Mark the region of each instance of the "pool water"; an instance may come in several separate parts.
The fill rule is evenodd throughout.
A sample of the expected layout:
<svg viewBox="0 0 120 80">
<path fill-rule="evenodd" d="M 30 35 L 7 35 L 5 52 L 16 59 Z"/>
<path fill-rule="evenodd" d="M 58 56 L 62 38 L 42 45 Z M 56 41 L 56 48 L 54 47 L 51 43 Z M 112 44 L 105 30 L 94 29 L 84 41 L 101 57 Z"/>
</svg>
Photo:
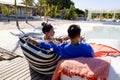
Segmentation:
<svg viewBox="0 0 120 80">
<path fill-rule="evenodd" d="M 101 27 L 93 27 L 93 29 L 92 30 L 87 32 L 82 35 L 85 36 L 86 39 L 113 39 L 120 40 L 120 28 L 118 27 L 108 27 L 110 26 L 106 27 L 108 26 L 103 27 L 99 26 Z"/>
<path fill-rule="evenodd" d="M 120 40 L 120 27 L 117 27 L 113 26 L 115 27 L 111 26 L 95 26 L 87 24 L 77 24 L 81 26 L 82 32 L 82 36 L 84 36 L 86 40 L 93 39 L 113 39 Z M 66 35 L 67 35 L 67 31 L 68 27 L 72 24 L 67 25 L 69 24 L 60 24 L 62 25 L 57 25 L 53 26 L 55 27 L 55 37 Z M 41 31 L 41 27 L 40 29 L 36 29 L 36 33 L 37 31 L 38 33 Z"/>
</svg>

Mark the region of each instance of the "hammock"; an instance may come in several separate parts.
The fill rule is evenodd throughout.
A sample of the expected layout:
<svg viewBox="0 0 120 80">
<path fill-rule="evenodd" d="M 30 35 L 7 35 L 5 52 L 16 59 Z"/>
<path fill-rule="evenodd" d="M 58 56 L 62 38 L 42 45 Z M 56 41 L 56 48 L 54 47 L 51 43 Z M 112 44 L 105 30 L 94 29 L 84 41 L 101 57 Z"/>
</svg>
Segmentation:
<svg viewBox="0 0 120 80">
<path fill-rule="evenodd" d="M 53 74 L 53 73 L 55 69 L 59 59 L 60 59 L 60 56 L 59 56 L 52 51 L 48 50 L 46 50 L 37 46 L 33 44 L 28 42 L 25 40 L 28 36 L 22 35 L 24 36 L 21 36 L 19 37 L 20 41 L 20 45 L 23 52 L 23 53 L 28 61 L 29 65 L 31 68 L 39 73 L 44 74 Z"/>
</svg>

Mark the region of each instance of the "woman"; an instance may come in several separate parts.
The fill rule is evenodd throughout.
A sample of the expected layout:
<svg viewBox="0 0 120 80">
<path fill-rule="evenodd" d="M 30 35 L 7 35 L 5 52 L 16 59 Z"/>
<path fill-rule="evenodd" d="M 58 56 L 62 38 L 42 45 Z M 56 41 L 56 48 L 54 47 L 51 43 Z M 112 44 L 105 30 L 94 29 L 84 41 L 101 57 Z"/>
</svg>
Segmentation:
<svg viewBox="0 0 120 80">
<path fill-rule="evenodd" d="M 53 26 L 50 24 L 42 22 L 44 23 L 40 24 L 44 27 L 42 27 L 42 31 L 44 34 L 43 38 L 42 36 L 42 41 L 43 41 L 48 44 L 51 43 L 57 44 L 63 41 L 63 39 L 59 38 L 54 38 L 55 31 L 54 30 Z M 53 75 L 48 74 L 50 75 L 45 74 L 47 75 L 41 74 L 40 73 L 41 79 L 42 80 L 51 80 L 52 76 Z M 39 46 L 39 42 L 38 42 L 34 39 L 31 37 L 26 39 L 26 40 L 28 40 L 26 41 L 32 43 Z M 66 39 L 67 39 L 67 38 L 66 37 Z"/>
<path fill-rule="evenodd" d="M 69 39 L 69 37 L 59 38 L 54 38 L 55 31 L 54 30 L 53 26 L 50 24 L 43 22 L 41 25 L 43 26 L 42 31 L 44 34 L 44 36 L 42 38 L 43 41 L 47 43 L 51 43 L 58 44 L 63 42 Z M 39 45 L 37 44 L 40 43 L 35 40 L 31 38 L 27 38 L 27 41 L 32 43 L 36 45 Z"/>
<path fill-rule="evenodd" d="M 48 24 L 44 22 L 43 21 L 42 26 L 43 26 L 42 31 L 44 34 L 43 40 L 45 40 L 47 42 L 51 41 L 52 39 L 53 41 L 54 34 L 55 34 L 53 26 L 50 24 Z"/>
</svg>

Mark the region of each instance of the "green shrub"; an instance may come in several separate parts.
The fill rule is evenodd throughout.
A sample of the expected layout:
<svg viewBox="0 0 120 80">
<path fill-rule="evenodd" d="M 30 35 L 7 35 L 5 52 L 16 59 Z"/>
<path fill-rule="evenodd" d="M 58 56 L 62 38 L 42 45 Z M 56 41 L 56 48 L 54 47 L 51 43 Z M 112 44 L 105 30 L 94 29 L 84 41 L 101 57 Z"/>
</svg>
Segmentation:
<svg viewBox="0 0 120 80">
<path fill-rule="evenodd" d="M 13 9 L 9 9 L 6 5 L 0 4 L 0 7 L 4 15 L 5 14 L 7 18 L 8 16 L 8 23 L 10 21 L 9 18 L 9 17 L 13 12 L 14 10 Z"/>
<path fill-rule="evenodd" d="M 72 6 L 68 9 L 65 9 L 63 14 L 63 18 L 66 19 L 70 20 L 75 19 L 78 17 L 77 12 L 76 14 L 75 8 L 76 7 Z"/>
<path fill-rule="evenodd" d="M 52 5 L 51 10 L 49 14 L 50 17 L 53 18 L 54 18 L 59 15 L 58 10 L 58 6 L 53 6 Z"/>
</svg>

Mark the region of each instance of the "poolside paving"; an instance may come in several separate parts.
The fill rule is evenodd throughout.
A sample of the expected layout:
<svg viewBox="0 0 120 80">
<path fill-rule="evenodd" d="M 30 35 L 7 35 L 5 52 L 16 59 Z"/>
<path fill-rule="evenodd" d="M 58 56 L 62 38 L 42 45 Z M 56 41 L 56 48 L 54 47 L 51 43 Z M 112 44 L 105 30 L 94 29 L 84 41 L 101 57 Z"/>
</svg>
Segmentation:
<svg viewBox="0 0 120 80">
<path fill-rule="evenodd" d="M 12 54 L 16 53 L 22 56 L 23 56 L 22 53 L 22 51 L 18 45 L 18 40 L 19 40 L 17 36 L 12 35 L 10 32 L 17 32 L 17 30 L 12 30 L 14 31 L 10 30 L 7 30 L 9 31 L 0 31 L 0 47 L 5 49 L 11 52 L 14 52 Z"/>
</svg>

